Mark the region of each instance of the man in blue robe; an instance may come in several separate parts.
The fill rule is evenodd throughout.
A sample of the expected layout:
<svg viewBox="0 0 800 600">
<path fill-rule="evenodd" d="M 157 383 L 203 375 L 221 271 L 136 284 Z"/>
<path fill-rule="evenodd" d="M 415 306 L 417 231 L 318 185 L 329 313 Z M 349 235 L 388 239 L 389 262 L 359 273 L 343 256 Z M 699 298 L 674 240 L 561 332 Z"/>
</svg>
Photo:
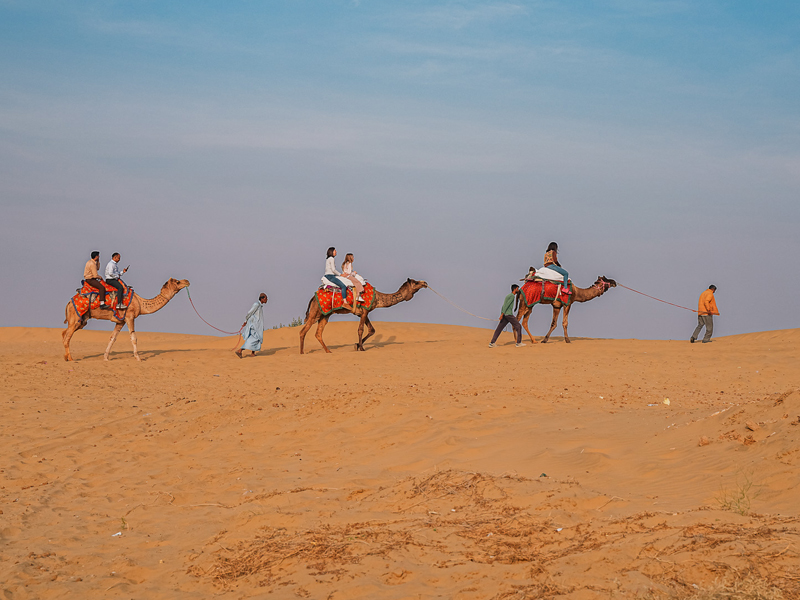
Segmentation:
<svg viewBox="0 0 800 600">
<path fill-rule="evenodd" d="M 243 350 L 251 350 L 251 356 L 255 356 L 256 352 L 260 350 L 263 340 L 264 325 L 263 318 L 263 305 L 267 303 L 268 299 L 266 293 L 261 293 L 258 300 L 252 307 L 246 316 L 246 320 L 243 324 L 243 329 L 241 333 L 244 343 L 242 347 L 234 352 L 241 359 Z"/>
</svg>

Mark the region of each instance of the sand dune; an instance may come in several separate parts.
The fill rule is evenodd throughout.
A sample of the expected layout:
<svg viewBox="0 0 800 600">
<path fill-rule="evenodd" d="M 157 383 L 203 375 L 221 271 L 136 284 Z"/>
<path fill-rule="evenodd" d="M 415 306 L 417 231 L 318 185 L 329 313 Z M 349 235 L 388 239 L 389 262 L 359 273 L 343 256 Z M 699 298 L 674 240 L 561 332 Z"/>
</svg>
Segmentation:
<svg viewBox="0 0 800 600">
<path fill-rule="evenodd" d="M 74 363 L 63 362 L 60 329 L 0 328 L 3 418 L 0 427 L 0 591 L 4 598 L 203 598 L 231 590 L 234 598 L 453 598 L 624 597 L 698 594 L 722 580 L 781 589 L 786 598 L 800 597 L 800 406 L 799 329 L 725 337 L 706 345 L 678 341 L 578 340 L 515 348 L 508 333 L 490 350 L 487 330 L 435 325 L 380 323 L 367 353 L 354 353 L 355 323 L 335 322 L 324 333 L 334 354 L 325 355 L 309 335 L 305 357 L 297 353 L 297 329 L 270 330 L 260 356 L 239 360 L 231 353 L 235 339 L 139 332 L 140 363 L 133 361 L 127 336 L 121 335 L 109 362 L 102 359 L 109 332 L 81 330 L 73 340 Z"/>
</svg>

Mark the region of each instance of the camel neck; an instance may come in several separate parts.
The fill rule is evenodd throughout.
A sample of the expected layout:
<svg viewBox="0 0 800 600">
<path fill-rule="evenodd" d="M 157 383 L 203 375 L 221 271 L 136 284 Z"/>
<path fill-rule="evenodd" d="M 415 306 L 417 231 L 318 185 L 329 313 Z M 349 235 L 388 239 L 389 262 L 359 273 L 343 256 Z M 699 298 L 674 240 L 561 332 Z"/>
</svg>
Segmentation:
<svg viewBox="0 0 800 600">
<path fill-rule="evenodd" d="M 572 303 L 579 302 L 585 302 L 591 300 L 600 296 L 603 292 L 597 286 L 593 286 L 587 289 L 575 287 L 573 292 L 575 296 Z"/>
<path fill-rule="evenodd" d="M 404 296 L 401 289 L 391 295 L 376 291 L 377 299 L 375 308 L 384 308 L 393 306 L 405 300 Z"/>
<path fill-rule="evenodd" d="M 158 296 L 150 299 L 140 298 L 140 314 L 151 314 L 163 308 L 172 298 L 165 296 L 162 291 Z"/>
</svg>

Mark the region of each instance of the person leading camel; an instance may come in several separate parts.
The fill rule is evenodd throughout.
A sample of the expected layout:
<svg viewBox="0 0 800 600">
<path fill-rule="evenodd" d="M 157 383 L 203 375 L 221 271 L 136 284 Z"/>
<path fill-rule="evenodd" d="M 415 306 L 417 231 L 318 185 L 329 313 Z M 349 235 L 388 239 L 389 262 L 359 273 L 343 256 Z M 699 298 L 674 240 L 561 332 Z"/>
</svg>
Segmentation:
<svg viewBox="0 0 800 600">
<path fill-rule="evenodd" d="M 259 351 L 263 342 L 264 323 L 263 320 L 263 305 L 267 304 L 268 298 L 266 293 L 261 293 L 258 300 L 247 313 L 241 334 L 244 342 L 241 348 L 237 349 L 235 353 L 239 358 L 243 358 L 242 354 L 243 350 L 250 350 L 251 356 L 255 356 L 257 351 Z"/>
<path fill-rule="evenodd" d="M 507 324 L 511 323 L 516 339 L 516 347 L 523 347 L 527 344 L 522 343 L 521 339 L 522 333 L 522 328 L 520 322 L 513 314 L 516 295 L 519 293 L 520 289 L 518 285 L 514 284 L 511 287 L 511 293 L 505 297 L 502 307 L 498 325 L 489 344 L 491 348 L 495 347 L 497 339 Z"/>
<path fill-rule="evenodd" d="M 361 295 L 364 289 L 363 280 L 353 268 L 354 256 L 351 252 L 345 255 L 345 259 L 342 265 L 342 272 L 344 277 L 353 283 L 356 291 L 354 297 L 356 302 L 361 299 Z"/>
<path fill-rule="evenodd" d="M 98 275 L 100 251 L 92 251 L 90 260 L 86 263 L 83 276 L 84 282 L 97 290 L 99 295 L 101 309 L 107 309 L 111 308 L 106 304 L 106 290 L 103 284 L 103 280 Z"/>
<path fill-rule="evenodd" d="M 343 302 L 343 308 L 351 312 L 355 313 L 355 308 L 347 303 L 347 285 L 338 278 L 343 274 L 336 269 L 335 262 L 335 258 L 337 254 L 335 247 L 330 247 L 327 251 L 327 256 L 325 266 L 324 278 L 331 282 L 331 283 L 340 288 Z"/>
<path fill-rule="evenodd" d="M 551 269 L 563 276 L 563 282 L 562 289 L 569 295 L 570 291 L 568 284 L 568 272 L 562 267 L 558 261 L 558 244 L 555 242 L 551 242 L 548 246 L 547 250 L 544 256 L 544 267 Z"/>
<path fill-rule="evenodd" d="M 708 343 L 712 341 L 711 339 L 713 332 L 713 315 L 720 315 L 716 304 L 715 297 L 716 286 L 712 284 L 701 294 L 698 304 L 698 324 L 691 337 L 689 342 L 694 343 L 697 339 L 702 329 L 705 327 L 705 334 L 702 343 Z"/>
<path fill-rule="evenodd" d="M 120 254 L 116 252 L 112 254 L 112 258 L 107 265 L 105 269 L 105 279 L 107 284 L 113 287 L 117 290 L 117 307 L 121 307 L 124 299 L 124 288 L 121 282 L 121 277 L 128 269 L 127 267 L 120 271 L 118 264 L 121 258 Z"/>
</svg>

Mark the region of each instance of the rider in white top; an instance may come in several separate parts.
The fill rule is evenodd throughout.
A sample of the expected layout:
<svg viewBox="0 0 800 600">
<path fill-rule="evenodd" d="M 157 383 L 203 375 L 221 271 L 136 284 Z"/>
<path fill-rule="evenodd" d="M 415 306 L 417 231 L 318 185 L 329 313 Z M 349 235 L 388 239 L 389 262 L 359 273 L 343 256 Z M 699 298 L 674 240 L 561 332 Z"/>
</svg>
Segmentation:
<svg viewBox="0 0 800 600">
<path fill-rule="evenodd" d="M 340 288 L 343 302 L 343 308 L 355 313 L 355 308 L 347 303 L 347 285 L 337 277 L 342 274 L 336 269 L 335 262 L 336 250 L 334 247 L 330 247 L 327 252 L 325 271 L 324 278 Z"/>
</svg>

